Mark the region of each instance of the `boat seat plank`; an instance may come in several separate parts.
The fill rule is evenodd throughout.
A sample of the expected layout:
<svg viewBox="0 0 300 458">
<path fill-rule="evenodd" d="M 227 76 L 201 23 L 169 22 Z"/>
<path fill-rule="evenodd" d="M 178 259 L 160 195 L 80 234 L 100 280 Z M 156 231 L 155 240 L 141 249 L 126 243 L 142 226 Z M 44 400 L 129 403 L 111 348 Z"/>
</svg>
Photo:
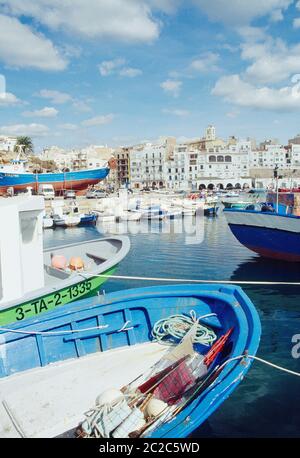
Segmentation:
<svg viewBox="0 0 300 458">
<path fill-rule="evenodd" d="M 78 359 L 52 364 L 41 369 L 35 369 L 0 380 L 0 437 L 22 436 L 16 431 L 21 430 L 25 437 L 55 437 L 77 426 L 83 418 L 83 414 L 94 404 L 96 398 L 100 393 L 109 388 L 119 388 L 133 380 L 144 372 L 162 357 L 169 348 L 156 343 L 150 342 L 86 356 Z M 83 392 L 82 387 L 87 387 Z"/>
</svg>

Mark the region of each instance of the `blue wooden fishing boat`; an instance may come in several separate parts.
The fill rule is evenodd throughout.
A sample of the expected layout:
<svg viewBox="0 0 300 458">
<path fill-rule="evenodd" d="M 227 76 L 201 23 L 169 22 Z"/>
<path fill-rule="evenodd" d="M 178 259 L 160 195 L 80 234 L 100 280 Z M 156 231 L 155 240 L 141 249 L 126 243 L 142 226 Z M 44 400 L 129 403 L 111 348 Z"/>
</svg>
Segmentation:
<svg viewBox="0 0 300 458">
<path fill-rule="evenodd" d="M 235 286 L 215 285 L 174 285 L 170 286 L 149 287 L 122 291 L 83 300 L 55 310 L 39 317 L 12 324 L 0 331 L 0 437 L 54 437 L 77 428 L 77 434 L 101 437 L 145 437 L 174 438 L 186 437 L 202 424 L 222 403 L 237 386 L 248 371 L 259 344 L 261 330 L 259 317 L 253 304 L 241 288 Z"/>
</svg>

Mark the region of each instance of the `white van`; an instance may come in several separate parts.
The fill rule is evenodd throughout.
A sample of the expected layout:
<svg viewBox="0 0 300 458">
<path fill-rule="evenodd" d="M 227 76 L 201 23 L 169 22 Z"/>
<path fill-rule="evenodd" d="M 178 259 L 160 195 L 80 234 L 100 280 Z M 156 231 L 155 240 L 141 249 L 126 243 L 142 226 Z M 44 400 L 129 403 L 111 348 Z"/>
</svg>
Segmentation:
<svg viewBox="0 0 300 458">
<path fill-rule="evenodd" d="M 55 195 L 55 193 L 53 185 L 49 184 L 41 184 L 40 186 L 39 184 L 38 193 L 39 195 L 44 196 L 45 199 L 54 199 Z"/>
</svg>

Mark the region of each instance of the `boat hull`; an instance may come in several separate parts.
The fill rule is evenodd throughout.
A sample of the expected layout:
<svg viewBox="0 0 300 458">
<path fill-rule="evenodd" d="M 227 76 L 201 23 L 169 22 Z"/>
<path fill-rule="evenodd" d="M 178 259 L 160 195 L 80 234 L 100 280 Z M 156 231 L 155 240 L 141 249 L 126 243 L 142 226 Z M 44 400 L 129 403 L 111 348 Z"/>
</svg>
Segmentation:
<svg viewBox="0 0 300 458">
<path fill-rule="evenodd" d="M 15 322 L 21 322 L 28 318 L 35 318 L 42 319 L 41 314 L 46 314 L 70 303 L 89 297 L 97 295 L 100 287 L 115 271 L 120 263 L 128 253 L 130 248 L 130 240 L 126 237 L 121 236 L 93 240 L 46 249 L 44 255 L 45 286 L 37 290 L 31 291 L 21 298 L 10 302 L 0 304 L 0 327 Z M 74 253 L 87 263 L 91 262 L 93 255 L 96 259 L 94 266 L 91 264 L 87 271 L 79 272 L 74 272 L 70 274 L 58 271 L 56 269 L 52 270 L 51 259 L 54 254 L 58 254 L 63 255 L 66 259 L 70 259 L 73 255 Z"/>
<path fill-rule="evenodd" d="M 108 176 L 110 169 L 106 167 L 101 168 L 83 170 L 61 173 L 43 173 L 39 174 L 21 173 L 12 173 L 0 172 L 0 193 L 5 193 L 9 187 L 13 187 L 16 192 L 26 190 L 27 187 L 32 187 L 37 193 L 39 185 L 44 184 L 48 184 L 52 185 L 56 193 L 58 193 L 64 190 L 86 190 L 90 185 L 97 184 Z"/>
<path fill-rule="evenodd" d="M 116 272 L 117 266 L 116 266 L 102 273 L 108 278 L 95 276 L 83 281 L 77 283 L 71 286 L 66 287 L 34 299 L 30 301 L 19 304 L 5 310 L 0 310 L 0 327 L 15 322 L 20 322 L 28 318 L 33 318 L 38 316 L 43 313 L 48 312 L 76 301 L 97 295 L 99 289 L 103 283 L 107 281 L 109 276 Z"/>
<path fill-rule="evenodd" d="M 141 370 L 140 365 L 135 365 L 134 376 L 127 376 L 132 359 L 127 351 L 132 347 L 131 355 L 142 354 L 146 345 L 152 342 L 154 351 L 158 352 L 157 344 L 152 341 L 151 332 L 155 323 L 177 313 L 185 313 L 188 317 L 193 309 L 197 317 L 209 314 L 203 324 L 214 328 L 219 336 L 232 329 L 227 348 L 215 363 L 219 365 L 226 364 L 215 380 L 214 387 L 210 385 L 193 399 L 174 417 L 158 424 L 156 428 L 147 432 L 143 437 L 168 438 L 187 437 L 214 412 L 239 384 L 251 366 L 252 360 L 247 358 L 247 354 L 255 355 L 259 344 L 261 329 L 259 317 L 252 302 L 239 287 L 225 285 L 172 285 L 120 291 L 101 296 L 93 300 L 86 300 L 75 303 L 66 311 L 57 309 L 37 320 L 33 319 L 11 325 L 9 330 L 3 330 L 0 335 L 5 343 L 6 356 L 5 364 L 0 365 L 0 402 L 7 399 L 8 391 L 13 394 L 13 407 L 18 406 L 18 419 L 22 420 L 27 437 L 53 437 L 68 431 L 78 425 L 78 417 L 82 417 L 101 390 L 101 384 L 105 374 L 109 384 L 105 389 L 112 386 L 112 372 L 116 366 L 115 386 L 119 388 L 138 378 L 149 366 Z M 21 383 L 21 394 L 26 406 L 20 407 L 15 383 Z M 93 353 L 103 358 L 107 351 L 107 357 L 104 363 L 93 358 L 92 363 L 82 366 L 85 360 L 89 363 Z M 71 379 L 65 376 L 71 363 L 78 363 L 71 372 Z M 118 352 L 119 356 L 112 366 L 110 358 Z M 101 371 L 93 376 L 90 369 L 97 368 Z M 31 396 L 33 392 L 36 400 L 33 407 Z M 30 389 L 30 395 L 24 394 L 24 389 Z M 244 354 L 243 365 L 239 358 Z M 208 348 L 204 347 L 202 352 L 207 353 Z M 78 408 L 78 392 L 81 402 Z M 7 424 L 12 421 L 6 416 Z M 44 380 L 52 386 L 45 386 Z M 57 375 L 57 369 L 62 376 Z"/>
<path fill-rule="evenodd" d="M 292 216 L 286 216 L 274 214 L 262 213 L 251 211 L 225 210 L 224 213 L 226 216 L 230 229 L 239 242 L 246 247 L 264 257 L 292 262 L 300 262 L 300 218 Z"/>
</svg>

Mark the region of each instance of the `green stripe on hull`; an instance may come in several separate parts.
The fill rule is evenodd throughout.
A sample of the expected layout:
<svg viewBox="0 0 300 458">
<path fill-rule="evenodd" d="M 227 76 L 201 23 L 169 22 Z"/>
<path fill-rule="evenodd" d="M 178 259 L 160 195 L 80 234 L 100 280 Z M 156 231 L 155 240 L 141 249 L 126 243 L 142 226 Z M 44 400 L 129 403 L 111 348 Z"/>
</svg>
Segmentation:
<svg viewBox="0 0 300 458">
<path fill-rule="evenodd" d="M 0 311 L 0 326 L 4 326 L 11 323 L 33 317 L 52 310 L 56 308 L 73 302 L 85 298 L 96 295 L 100 287 L 109 278 L 103 277 L 92 277 L 88 279 L 68 287 L 34 299 L 28 302 L 19 304 L 7 309 Z M 113 267 L 102 274 L 108 276 L 112 275 L 118 266 Z"/>
</svg>

